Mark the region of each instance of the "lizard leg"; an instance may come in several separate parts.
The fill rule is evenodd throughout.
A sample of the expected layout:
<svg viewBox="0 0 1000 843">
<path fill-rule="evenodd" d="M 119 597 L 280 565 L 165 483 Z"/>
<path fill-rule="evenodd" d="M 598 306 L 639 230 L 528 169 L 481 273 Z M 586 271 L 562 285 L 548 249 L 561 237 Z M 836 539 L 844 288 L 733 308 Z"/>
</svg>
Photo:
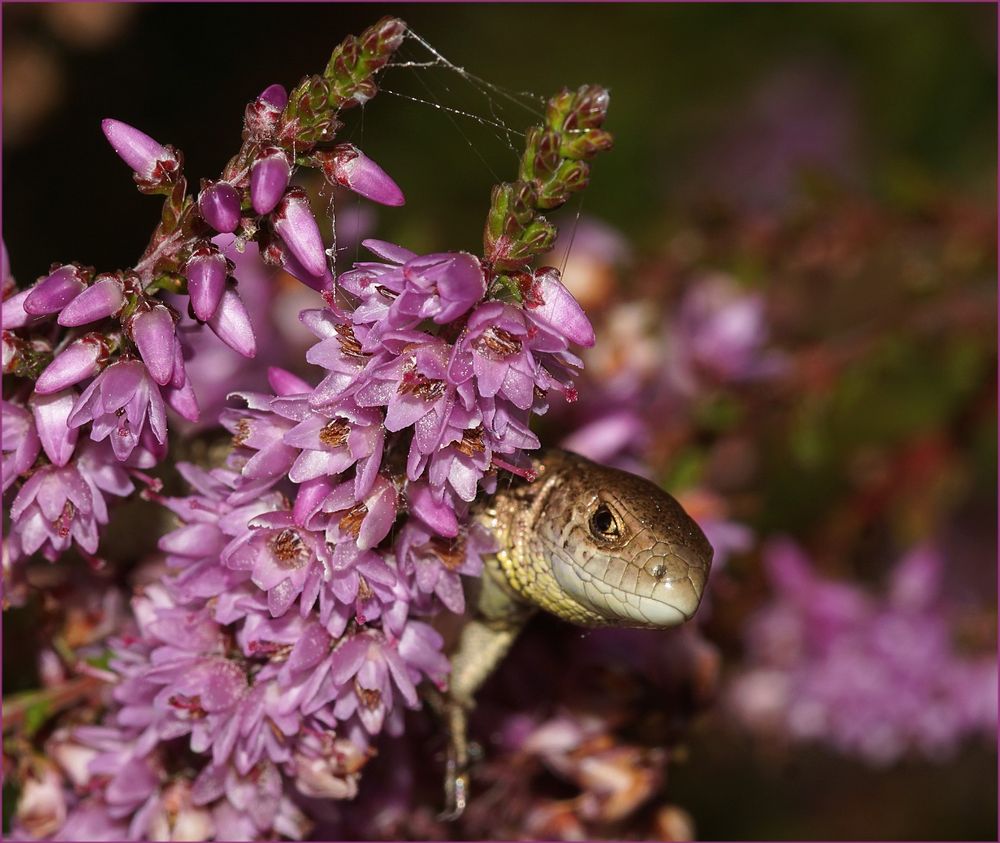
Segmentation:
<svg viewBox="0 0 1000 843">
<path fill-rule="evenodd" d="M 476 619 L 468 622 L 463 629 L 458 649 L 452 657 L 452 668 L 446 712 L 449 735 L 448 759 L 445 782 L 445 810 L 440 819 L 450 820 L 457 819 L 465 810 L 469 788 L 469 755 L 467 731 L 469 713 L 473 710 L 475 693 L 492 673 L 507 652 L 523 626 L 524 620 L 493 622 Z"/>
</svg>

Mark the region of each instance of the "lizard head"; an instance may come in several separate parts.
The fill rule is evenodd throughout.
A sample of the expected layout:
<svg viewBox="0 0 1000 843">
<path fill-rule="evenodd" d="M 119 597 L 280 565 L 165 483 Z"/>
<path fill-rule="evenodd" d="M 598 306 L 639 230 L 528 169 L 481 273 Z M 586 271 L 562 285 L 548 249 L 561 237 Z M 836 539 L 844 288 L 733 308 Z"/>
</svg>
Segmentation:
<svg viewBox="0 0 1000 843">
<path fill-rule="evenodd" d="M 550 576 L 562 599 L 539 599 L 540 595 L 526 595 L 549 611 L 576 623 L 660 628 L 679 624 L 691 618 L 701 601 L 714 551 L 699 527 L 674 498 L 656 485 L 635 475 L 597 464 L 565 451 L 546 456 L 535 505 L 531 507 L 532 532 L 539 537 L 539 548 L 548 569 L 535 587 L 542 589 Z"/>
</svg>

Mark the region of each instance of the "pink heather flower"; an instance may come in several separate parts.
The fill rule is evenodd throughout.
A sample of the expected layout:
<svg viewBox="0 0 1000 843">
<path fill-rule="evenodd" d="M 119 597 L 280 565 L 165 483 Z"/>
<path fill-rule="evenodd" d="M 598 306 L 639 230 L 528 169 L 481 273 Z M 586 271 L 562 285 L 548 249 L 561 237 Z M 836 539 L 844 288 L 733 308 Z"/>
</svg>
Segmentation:
<svg viewBox="0 0 1000 843">
<path fill-rule="evenodd" d="M 551 267 L 545 267 L 535 272 L 532 282 L 531 291 L 525 302 L 526 309 L 532 320 L 552 333 L 563 336 L 571 342 L 584 347 L 594 346 L 595 338 L 594 330 L 588 318 L 577 301 L 561 282 L 559 271 Z"/>
<path fill-rule="evenodd" d="M 179 597 L 186 601 L 216 597 L 224 593 L 237 591 L 240 584 L 249 578 L 241 574 L 235 574 L 220 563 L 220 555 L 232 538 L 245 535 L 252 519 L 266 512 L 276 510 L 283 505 L 279 493 L 267 493 L 259 486 L 244 483 L 238 490 L 241 478 L 234 472 L 221 468 L 208 471 L 187 463 L 179 463 L 177 468 L 193 491 L 188 497 L 163 499 L 164 505 L 176 514 L 183 524 L 160 539 L 159 547 L 167 556 L 167 566 L 181 571 L 171 583 Z"/>
<path fill-rule="evenodd" d="M 107 514 L 99 494 L 100 504 L 96 508 L 93 490 L 74 465 L 62 466 L 49 465 L 41 467 L 26 480 L 13 501 L 10 512 L 13 532 L 18 533 L 24 555 L 30 555 L 40 550 L 52 561 L 69 548 L 71 541 L 75 541 L 84 551 L 93 554 L 98 548 L 98 523 L 107 523 Z"/>
<path fill-rule="evenodd" d="M 278 205 L 272 217 L 275 230 L 291 253 L 309 275 L 323 277 L 328 269 L 325 252 L 319 228 L 311 212 L 305 192 L 297 187 L 287 192 Z"/>
<path fill-rule="evenodd" d="M 500 395 L 522 410 L 532 406 L 538 366 L 530 348 L 531 340 L 539 333 L 530 323 L 524 311 L 517 307 L 499 302 L 486 302 L 478 307 L 469 318 L 466 332 L 456 347 L 449 371 L 452 381 L 465 384 L 473 374 L 476 379 L 476 393 L 488 398 Z"/>
<path fill-rule="evenodd" d="M 743 291 L 727 276 L 712 276 L 693 286 L 682 302 L 675 322 L 673 344 L 677 360 L 675 377 L 685 391 L 693 389 L 700 372 L 724 381 L 739 381 L 770 375 L 781 369 L 782 361 L 778 354 L 766 352 L 767 328 L 763 296 Z"/>
<path fill-rule="evenodd" d="M 58 324 L 67 327 L 74 327 L 116 315 L 124 305 L 124 290 L 122 281 L 115 276 L 104 275 L 98 277 L 94 284 L 81 293 L 61 311 L 57 319 Z"/>
<path fill-rule="evenodd" d="M 621 410 L 608 412 L 580 426 L 560 442 L 560 446 L 595 461 L 606 464 L 618 464 L 617 461 L 625 457 L 630 448 L 638 444 L 640 448 L 649 438 L 649 425 L 634 409 L 627 408 Z"/>
<path fill-rule="evenodd" d="M 436 324 L 445 324 L 456 320 L 482 299 L 486 289 L 485 277 L 479 261 L 473 255 L 463 252 L 435 254 L 414 258 L 403 264 L 402 272 L 407 285 L 390 309 L 391 314 L 413 317 L 412 325 L 425 318 L 431 318 Z M 389 319 L 397 327 L 404 327 L 397 319 Z"/>
<path fill-rule="evenodd" d="M 81 277 L 80 269 L 73 265 L 64 265 L 51 273 L 32 288 L 23 302 L 23 307 L 26 313 L 36 316 L 47 315 L 61 310 L 87 288 L 85 282 Z"/>
<path fill-rule="evenodd" d="M 355 495 L 353 481 L 346 481 L 335 487 L 323 501 L 318 511 L 306 521 L 310 529 L 325 530 L 327 543 L 334 547 L 332 559 L 334 567 L 338 568 L 357 557 L 358 552 L 376 547 L 389 532 L 398 514 L 398 496 L 394 484 L 383 476 L 378 475 L 367 493 L 359 499 Z"/>
<path fill-rule="evenodd" d="M 412 576 L 415 588 L 420 592 L 436 595 L 448 610 L 460 614 L 465 610 L 465 601 L 460 574 L 478 576 L 482 570 L 482 554 L 495 550 L 495 544 L 482 529 L 474 525 L 452 538 L 437 537 L 418 520 L 411 518 L 403 527 L 394 546 L 401 571 Z"/>
<path fill-rule="evenodd" d="M 303 592 L 303 610 L 307 611 L 314 604 L 330 566 L 330 553 L 321 533 L 315 533 L 296 523 L 292 511 L 284 510 L 259 515 L 248 523 L 246 532 L 229 543 L 222 553 L 221 560 L 226 566 L 236 571 L 250 571 L 252 583 L 267 593 L 268 609 L 272 617 L 280 617 Z"/>
<path fill-rule="evenodd" d="M 107 358 L 108 354 L 104 336 L 96 332 L 92 332 L 69 344 L 42 372 L 35 384 L 35 392 L 43 395 L 59 391 L 96 375 Z"/>
<path fill-rule="evenodd" d="M 130 320 L 129 330 L 142 359 L 154 381 L 162 386 L 169 384 L 174 373 L 175 347 L 174 321 L 168 308 L 164 305 L 156 304 L 150 309 L 139 313 Z"/>
<path fill-rule="evenodd" d="M 143 180 L 153 180 L 157 174 L 157 163 L 167 162 L 172 170 L 177 164 L 177 158 L 170 150 L 139 130 L 120 121 L 106 118 L 102 123 L 102 131 L 114 150 L 131 169 Z"/>
<path fill-rule="evenodd" d="M 309 411 L 306 395 L 299 400 L 275 401 L 272 405 L 278 414 L 294 420 L 303 419 L 283 435 L 283 444 L 301 450 L 288 472 L 289 477 L 295 484 L 323 476 L 340 474 L 357 464 L 355 493 L 360 497 L 368 492 L 381 462 L 385 435 L 382 412 L 376 410 L 356 407 L 349 401 L 328 407 L 321 413 Z"/>
<path fill-rule="evenodd" d="M 397 703 L 398 696 L 411 709 L 419 704 L 412 674 L 397 649 L 380 631 L 371 630 L 354 636 L 335 650 L 328 676 L 330 685 L 338 689 L 333 714 L 339 720 L 344 720 L 356 714 L 369 735 L 377 735 L 386 723 L 390 734 L 398 734 L 402 727 L 401 713 Z"/>
<path fill-rule="evenodd" d="M 341 185 L 364 197 L 383 205 L 392 206 L 402 206 L 405 202 L 405 197 L 400 189 L 381 167 L 352 144 L 341 144 L 329 151 L 317 154 L 326 178 L 332 183 Z"/>
<path fill-rule="evenodd" d="M 229 272 L 227 260 L 219 251 L 217 246 L 203 243 L 196 247 L 186 265 L 185 272 L 192 309 L 197 319 L 206 322 L 214 315 L 220 303 L 226 287 L 226 280 Z"/>
<path fill-rule="evenodd" d="M 37 432 L 43 449 L 46 455 L 53 464 L 60 467 L 66 465 L 73 453 L 79 433 L 79 429 L 67 427 L 67 420 L 72 411 L 77 395 L 73 389 L 48 395 L 33 395 L 30 400 Z"/>
<path fill-rule="evenodd" d="M 137 444 L 147 421 L 157 441 L 161 444 L 165 443 L 167 430 L 164 402 L 157 385 L 148 375 L 146 368 L 140 361 L 126 359 L 113 364 L 98 375 L 82 394 L 68 420 L 70 427 L 77 427 L 92 421 L 91 440 L 101 441 L 110 436 L 115 456 L 120 460 L 126 460 Z"/>
<path fill-rule="evenodd" d="M 980 733 L 996 740 L 997 670 L 995 654 L 961 654 L 954 649 L 954 619 L 941 595 L 943 558 L 930 547 L 917 547 L 896 564 L 884 594 L 875 596 L 853 584 L 822 579 L 802 551 L 789 540 L 776 540 L 764 547 L 765 566 L 775 597 L 750 620 L 747 633 L 747 668 L 730 684 L 729 707 L 746 726 L 766 734 L 778 733 L 800 741 L 821 741 L 880 767 L 914 751 L 931 758 L 949 757 L 968 735 Z"/>
<path fill-rule="evenodd" d="M 284 443 L 284 436 L 295 424 L 271 412 L 269 396 L 258 393 L 233 393 L 234 397 L 239 397 L 247 403 L 248 410 L 227 409 L 220 415 L 220 423 L 233 434 L 234 445 L 237 449 L 236 456 L 243 460 L 247 451 L 257 451 L 243 462 L 241 472 L 243 477 L 249 480 L 265 479 L 276 480 L 287 473 L 298 455 L 298 450 Z"/>
<path fill-rule="evenodd" d="M 240 224 L 241 215 L 240 194 L 232 185 L 221 181 L 209 185 L 200 192 L 197 201 L 199 210 L 205 222 L 220 233 L 227 233 L 234 232 Z"/>
<path fill-rule="evenodd" d="M 252 358 L 257 354 L 256 341 L 253 328 L 245 305 L 234 287 L 227 286 L 217 307 L 207 323 L 214 333 L 228 346 L 245 357 Z"/>
<path fill-rule="evenodd" d="M 289 183 L 291 172 L 288 160 L 284 152 L 275 146 L 261 151 L 261 155 L 252 165 L 250 175 L 250 191 L 252 207 L 259 214 L 269 214 L 276 206 L 281 199 Z"/>
<path fill-rule="evenodd" d="M 25 473 L 34 463 L 41 449 L 41 443 L 36 430 L 32 414 L 26 408 L 6 400 L 2 400 L 2 423 L 0 427 L 0 447 L 3 453 L 2 466 L 2 488 L 5 493 L 19 476 Z"/>
</svg>

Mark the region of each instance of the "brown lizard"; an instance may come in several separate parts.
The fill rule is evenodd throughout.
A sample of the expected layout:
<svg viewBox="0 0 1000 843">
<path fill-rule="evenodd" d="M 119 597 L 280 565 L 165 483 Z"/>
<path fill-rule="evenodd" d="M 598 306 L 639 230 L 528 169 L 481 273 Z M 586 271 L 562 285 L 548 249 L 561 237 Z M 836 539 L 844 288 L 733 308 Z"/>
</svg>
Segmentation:
<svg viewBox="0 0 1000 843">
<path fill-rule="evenodd" d="M 494 671 L 531 615 L 540 608 L 577 625 L 667 628 L 690 619 L 700 603 L 714 551 L 697 525 L 674 498 L 650 481 L 626 472 L 603 466 L 564 450 L 541 451 L 533 460 L 534 480 L 499 489 L 474 510 L 474 517 L 494 534 L 499 550 L 486 558 L 472 617 L 464 626 L 454 655 L 446 709 L 450 736 L 444 818 L 457 818 L 466 806 L 469 788 L 467 723 L 477 690 Z"/>
</svg>

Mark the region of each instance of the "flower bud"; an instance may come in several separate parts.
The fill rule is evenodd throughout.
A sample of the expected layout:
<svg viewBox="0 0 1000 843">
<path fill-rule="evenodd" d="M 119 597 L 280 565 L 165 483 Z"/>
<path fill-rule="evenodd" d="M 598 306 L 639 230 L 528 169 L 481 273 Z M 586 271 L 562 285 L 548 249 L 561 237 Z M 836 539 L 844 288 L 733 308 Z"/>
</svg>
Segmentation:
<svg viewBox="0 0 1000 843">
<path fill-rule="evenodd" d="M 61 310 L 87 288 L 80 275 L 79 268 L 71 264 L 60 267 L 34 286 L 23 302 L 24 309 L 28 314 L 38 316 L 50 314 Z"/>
<path fill-rule="evenodd" d="M 54 465 L 61 467 L 66 465 L 73 453 L 79 434 L 79 428 L 68 428 L 67 420 L 73 409 L 77 396 L 72 389 L 49 395 L 36 394 L 31 397 L 30 402 L 39 438 L 46 455 Z"/>
<path fill-rule="evenodd" d="M 208 321 L 215 312 L 218 307 L 225 289 L 228 272 L 228 262 L 215 246 L 204 244 L 195 249 L 186 266 L 185 272 L 188 282 L 188 291 L 195 316 L 202 321 Z"/>
<path fill-rule="evenodd" d="M 204 221 L 218 232 L 227 233 L 235 231 L 240 223 L 240 196 L 238 191 L 231 185 L 225 182 L 216 182 L 203 189 L 198 197 L 198 206 Z"/>
<path fill-rule="evenodd" d="M 24 310 L 24 302 L 33 289 L 27 289 L 14 294 L 4 300 L 0 314 L 0 322 L 4 329 L 15 329 L 23 327 L 37 319 Z"/>
<path fill-rule="evenodd" d="M 288 100 L 288 95 L 286 89 L 280 84 L 276 83 L 269 86 L 259 95 L 259 99 L 264 101 L 279 110 L 283 110 L 287 104 Z"/>
<path fill-rule="evenodd" d="M 265 89 L 258 97 L 246 107 L 244 118 L 246 137 L 260 141 L 274 135 L 278 127 L 279 118 L 288 101 L 288 96 L 284 87 L 278 84 L 274 84 Z"/>
<path fill-rule="evenodd" d="M 327 152 L 318 154 L 324 174 L 330 182 L 344 186 L 364 197 L 381 204 L 391 206 L 400 206 L 404 204 L 405 198 L 401 190 L 382 168 L 352 144 L 342 144 Z"/>
<path fill-rule="evenodd" d="M 133 340 L 148 371 L 155 382 L 160 385 L 165 385 L 170 382 L 174 366 L 174 323 L 168 308 L 159 304 L 146 311 L 141 312 L 131 319 L 129 329 Z"/>
<path fill-rule="evenodd" d="M 67 346 L 44 370 L 35 383 L 35 392 L 44 395 L 59 391 L 96 375 L 107 358 L 107 349 L 102 335 L 98 333 L 90 333 Z"/>
<path fill-rule="evenodd" d="M 304 191 L 297 188 L 288 192 L 280 202 L 273 216 L 275 230 L 293 255 L 308 274 L 315 276 L 323 276 L 327 270 L 327 261 L 320 231 L 311 211 Z"/>
<path fill-rule="evenodd" d="M 114 275 L 99 276 L 93 285 L 85 290 L 63 309 L 56 322 L 65 327 L 74 327 L 116 315 L 124 304 L 123 282 Z"/>
<path fill-rule="evenodd" d="M 288 185 L 291 173 L 287 158 L 281 150 L 271 147 L 253 164 L 250 174 L 250 191 L 252 207 L 259 214 L 268 214 L 273 210 L 283 195 Z"/>
<path fill-rule="evenodd" d="M 245 357 L 252 358 L 256 353 L 256 344 L 252 325 L 244 303 L 233 287 L 228 287 L 224 292 L 219 306 L 207 323 L 216 335 L 227 345 Z"/>
<path fill-rule="evenodd" d="M 136 128 L 115 119 L 104 119 L 102 123 L 102 130 L 114 150 L 125 163 L 143 179 L 148 180 L 153 179 L 158 161 L 170 161 L 176 163 L 176 157 L 173 152 Z"/>
</svg>

